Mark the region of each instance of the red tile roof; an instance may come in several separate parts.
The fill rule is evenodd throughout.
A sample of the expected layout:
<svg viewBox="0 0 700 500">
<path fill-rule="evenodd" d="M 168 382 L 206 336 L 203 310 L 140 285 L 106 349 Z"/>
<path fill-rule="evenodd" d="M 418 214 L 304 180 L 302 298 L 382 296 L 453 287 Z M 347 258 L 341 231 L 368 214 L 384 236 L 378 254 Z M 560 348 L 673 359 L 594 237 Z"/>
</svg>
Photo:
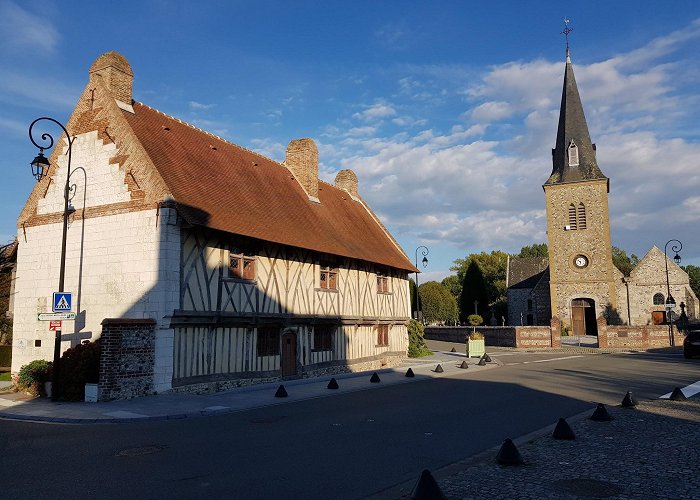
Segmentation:
<svg viewBox="0 0 700 500">
<path fill-rule="evenodd" d="M 181 214 L 191 223 L 262 240 L 375 263 L 411 271 L 415 269 L 411 262 L 361 203 L 354 200 L 344 191 L 323 182 L 318 183 L 320 204 L 311 201 L 288 169 L 279 163 L 221 139 L 137 102 L 133 104 L 134 113 L 124 112 L 125 117 L 174 197 Z"/>
</svg>

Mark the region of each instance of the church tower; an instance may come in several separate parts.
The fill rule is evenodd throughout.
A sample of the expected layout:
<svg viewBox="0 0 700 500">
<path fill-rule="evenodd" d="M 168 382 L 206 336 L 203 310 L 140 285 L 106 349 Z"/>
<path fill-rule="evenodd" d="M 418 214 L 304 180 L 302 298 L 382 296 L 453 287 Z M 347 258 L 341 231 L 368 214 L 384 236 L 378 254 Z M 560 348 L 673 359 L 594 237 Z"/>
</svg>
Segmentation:
<svg viewBox="0 0 700 500">
<path fill-rule="evenodd" d="M 564 325 L 571 325 L 574 335 L 597 335 L 597 320 L 608 308 L 617 309 L 617 299 L 610 233 L 608 201 L 609 181 L 598 167 L 595 146 L 591 141 L 567 45 L 565 72 L 555 149 L 552 150 L 553 166 L 551 175 L 543 186 L 546 200 L 550 279 L 551 316 L 557 316 Z"/>
</svg>

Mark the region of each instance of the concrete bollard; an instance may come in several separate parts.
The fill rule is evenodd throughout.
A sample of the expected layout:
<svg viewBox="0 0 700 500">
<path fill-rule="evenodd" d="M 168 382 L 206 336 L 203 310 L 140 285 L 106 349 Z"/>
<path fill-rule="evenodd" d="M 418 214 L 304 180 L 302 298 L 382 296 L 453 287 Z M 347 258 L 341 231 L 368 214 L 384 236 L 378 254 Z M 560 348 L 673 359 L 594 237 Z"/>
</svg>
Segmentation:
<svg viewBox="0 0 700 500">
<path fill-rule="evenodd" d="M 627 408 L 634 408 L 638 404 L 636 400 L 630 391 L 628 391 L 624 397 L 621 403 L 621 406 Z"/>
<path fill-rule="evenodd" d="M 409 367 L 407 371 L 406 372 L 405 377 L 407 377 L 411 378 L 415 377 L 413 370 Z"/>
<path fill-rule="evenodd" d="M 444 494 L 428 469 L 424 469 L 410 496 L 411 500 L 447 500 Z"/>
<path fill-rule="evenodd" d="M 373 383 L 378 383 L 380 382 L 380 378 L 376 372 L 374 372 L 370 379 L 370 382 Z"/>
<path fill-rule="evenodd" d="M 280 385 L 275 394 L 275 397 L 279 398 L 288 397 L 288 394 L 284 386 L 285 385 Z"/>
<path fill-rule="evenodd" d="M 327 386 L 328 389 L 338 389 L 339 387 L 339 386 L 335 378 L 332 378 L 329 382 Z"/>
<path fill-rule="evenodd" d="M 574 440 L 576 435 L 568 423 L 564 418 L 560 418 L 553 432 L 552 437 L 558 440 Z"/>
<path fill-rule="evenodd" d="M 468 368 L 468 364 L 467 364 L 466 360 L 463 360 L 461 364 L 460 363 L 459 368 L 463 369 L 467 369 Z"/>
<path fill-rule="evenodd" d="M 601 403 L 599 403 L 590 418 L 590 420 L 601 422 L 611 421 L 612 419 L 605 406 Z"/>
<path fill-rule="evenodd" d="M 435 369 L 434 372 L 437 373 L 443 373 L 444 371 L 444 370 L 441 365 L 442 364 L 438 364 Z"/>
<path fill-rule="evenodd" d="M 520 453 L 515 445 L 511 439 L 507 438 L 504 442 L 499 451 L 496 457 L 496 462 L 500 465 L 523 465 L 524 461 Z"/>
</svg>

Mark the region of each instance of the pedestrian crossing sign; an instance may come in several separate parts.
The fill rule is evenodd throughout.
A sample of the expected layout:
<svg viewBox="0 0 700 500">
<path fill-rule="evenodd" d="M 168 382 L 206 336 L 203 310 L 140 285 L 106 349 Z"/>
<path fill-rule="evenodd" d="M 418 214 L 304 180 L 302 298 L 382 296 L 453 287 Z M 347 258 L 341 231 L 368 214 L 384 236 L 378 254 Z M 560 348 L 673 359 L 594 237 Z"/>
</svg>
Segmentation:
<svg viewBox="0 0 700 500">
<path fill-rule="evenodd" d="M 53 297 L 53 312 L 70 312 L 72 308 L 72 293 L 68 292 L 54 292 Z"/>
</svg>

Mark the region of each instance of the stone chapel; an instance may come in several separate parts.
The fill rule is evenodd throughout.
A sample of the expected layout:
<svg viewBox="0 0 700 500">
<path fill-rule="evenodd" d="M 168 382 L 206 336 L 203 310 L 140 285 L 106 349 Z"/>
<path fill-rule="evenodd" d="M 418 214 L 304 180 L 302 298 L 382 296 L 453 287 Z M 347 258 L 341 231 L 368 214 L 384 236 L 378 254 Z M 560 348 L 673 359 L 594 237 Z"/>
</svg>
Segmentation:
<svg viewBox="0 0 700 500">
<path fill-rule="evenodd" d="M 698 300 L 690 286 L 688 274 L 654 245 L 627 277 L 613 264 L 608 202 L 610 179 L 604 175 L 597 162 L 595 145 L 591 140 L 574 74 L 569 48 L 567 46 L 563 88 L 555 147 L 552 151 L 553 169 L 543 186 L 547 216 L 548 258 L 509 258 L 507 276 L 509 325 L 548 325 L 552 317 L 557 317 L 576 335 L 597 335 L 597 318 L 604 316 L 608 324 L 644 325 L 665 323 L 665 303 L 670 293 L 679 306 L 683 301 L 688 319 L 698 318 Z M 678 307 L 674 313 L 681 314 Z"/>
</svg>

